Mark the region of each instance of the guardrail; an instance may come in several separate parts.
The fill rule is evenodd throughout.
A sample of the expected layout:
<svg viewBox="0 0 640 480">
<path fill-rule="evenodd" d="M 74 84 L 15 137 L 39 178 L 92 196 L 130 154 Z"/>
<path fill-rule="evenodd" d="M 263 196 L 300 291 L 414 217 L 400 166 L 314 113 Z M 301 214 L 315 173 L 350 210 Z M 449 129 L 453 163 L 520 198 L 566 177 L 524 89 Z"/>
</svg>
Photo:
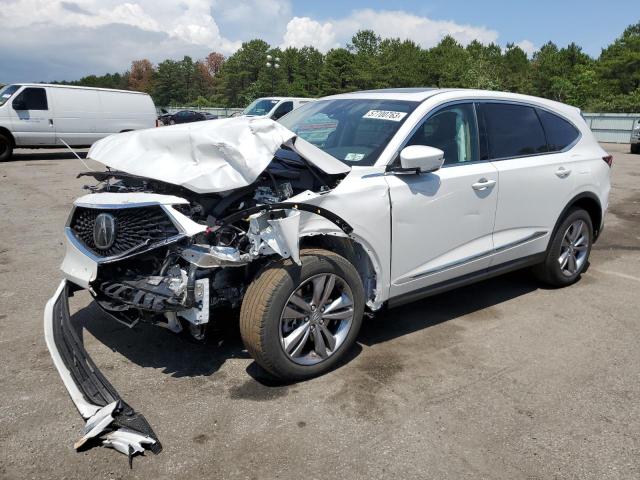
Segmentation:
<svg viewBox="0 0 640 480">
<path fill-rule="evenodd" d="M 635 124 L 640 118 L 640 113 L 635 114 L 613 113 L 583 113 L 584 118 L 599 142 L 622 143 L 630 143 L 631 133 Z"/>
<path fill-rule="evenodd" d="M 244 110 L 241 108 L 211 107 L 210 107 L 178 106 L 180 107 L 156 107 L 158 115 L 163 114 L 162 109 L 171 114 L 175 113 L 182 110 L 190 110 L 209 113 L 213 115 L 217 115 L 219 118 L 223 118 L 228 117 L 236 113 L 240 113 Z"/>
</svg>

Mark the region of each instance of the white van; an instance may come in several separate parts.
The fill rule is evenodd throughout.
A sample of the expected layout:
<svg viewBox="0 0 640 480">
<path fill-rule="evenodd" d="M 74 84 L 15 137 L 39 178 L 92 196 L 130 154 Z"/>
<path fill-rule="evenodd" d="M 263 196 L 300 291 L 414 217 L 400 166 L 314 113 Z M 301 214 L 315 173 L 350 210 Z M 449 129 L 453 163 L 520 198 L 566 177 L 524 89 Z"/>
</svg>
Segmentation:
<svg viewBox="0 0 640 480">
<path fill-rule="evenodd" d="M 247 107 L 242 113 L 243 116 L 260 117 L 264 117 L 277 120 L 286 114 L 306 103 L 313 102 L 317 100 L 312 98 L 288 97 L 265 97 L 263 98 L 258 98 Z"/>
<path fill-rule="evenodd" d="M 34 84 L 9 84 L 0 90 L 0 161 L 7 161 L 11 156 L 14 148 L 35 148 L 64 146 L 63 141 L 74 147 L 88 146 L 100 139 L 109 135 L 120 132 L 154 127 L 157 117 L 154 103 L 148 94 L 130 91 L 60 85 Z"/>
</svg>

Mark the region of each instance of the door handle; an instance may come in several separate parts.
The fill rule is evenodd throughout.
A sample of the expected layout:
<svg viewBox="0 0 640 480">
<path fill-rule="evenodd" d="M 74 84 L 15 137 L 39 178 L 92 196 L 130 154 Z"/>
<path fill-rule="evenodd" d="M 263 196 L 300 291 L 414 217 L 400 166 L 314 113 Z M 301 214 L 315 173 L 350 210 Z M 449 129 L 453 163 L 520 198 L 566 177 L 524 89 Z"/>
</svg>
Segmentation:
<svg viewBox="0 0 640 480">
<path fill-rule="evenodd" d="M 494 180 L 489 180 L 485 178 L 481 178 L 477 183 L 472 184 L 472 188 L 475 190 L 480 191 L 486 190 L 486 189 L 494 186 L 497 182 Z"/>
<path fill-rule="evenodd" d="M 559 167 L 555 172 L 556 176 L 557 176 L 560 178 L 565 178 L 569 176 L 571 172 L 571 170 L 570 169 L 566 169 L 563 167 Z"/>
</svg>

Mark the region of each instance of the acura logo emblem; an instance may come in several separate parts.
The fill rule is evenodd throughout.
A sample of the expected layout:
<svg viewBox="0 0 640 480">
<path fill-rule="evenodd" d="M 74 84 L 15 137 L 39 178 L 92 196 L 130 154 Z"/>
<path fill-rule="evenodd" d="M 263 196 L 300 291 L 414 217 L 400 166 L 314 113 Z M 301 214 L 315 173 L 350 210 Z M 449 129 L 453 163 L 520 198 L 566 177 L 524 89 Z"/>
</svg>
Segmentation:
<svg viewBox="0 0 640 480">
<path fill-rule="evenodd" d="M 114 216 L 108 213 L 101 213 L 96 218 L 93 231 L 93 239 L 96 247 L 102 250 L 107 250 L 112 246 L 115 240 L 116 224 Z"/>
</svg>

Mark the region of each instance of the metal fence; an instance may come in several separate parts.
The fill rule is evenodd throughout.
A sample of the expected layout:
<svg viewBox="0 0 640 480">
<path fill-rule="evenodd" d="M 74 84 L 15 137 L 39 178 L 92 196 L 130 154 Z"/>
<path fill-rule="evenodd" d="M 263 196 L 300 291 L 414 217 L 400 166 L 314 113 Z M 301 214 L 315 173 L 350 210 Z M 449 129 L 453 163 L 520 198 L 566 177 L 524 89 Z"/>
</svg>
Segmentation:
<svg viewBox="0 0 640 480">
<path fill-rule="evenodd" d="M 583 113 L 584 118 L 599 142 L 622 143 L 630 143 L 631 133 L 635 124 L 640 118 L 640 113 L 634 114 L 612 113 Z"/>
<path fill-rule="evenodd" d="M 156 107 L 158 115 L 162 115 L 162 109 L 171 114 L 175 113 L 182 110 L 190 110 L 209 113 L 217 116 L 220 118 L 225 118 L 230 116 L 236 113 L 240 113 L 244 110 L 241 108 L 211 107 L 205 107 L 205 108 L 189 106 L 181 106 L 177 107 Z"/>
<path fill-rule="evenodd" d="M 598 141 L 602 142 L 621 143 L 629 143 L 631 134 L 635 123 L 640 117 L 640 113 L 635 114 L 615 113 L 582 113 L 586 121 Z M 241 108 L 227 108 L 223 107 L 209 108 L 204 108 L 189 106 L 182 106 L 180 107 L 157 107 L 158 115 L 162 114 L 161 109 L 163 109 L 170 113 L 175 113 L 181 110 L 191 110 L 210 113 L 216 115 L 220 118 L 226 118 L 236 113 L 240 113 L 244 110 Z"/>
</svg>

